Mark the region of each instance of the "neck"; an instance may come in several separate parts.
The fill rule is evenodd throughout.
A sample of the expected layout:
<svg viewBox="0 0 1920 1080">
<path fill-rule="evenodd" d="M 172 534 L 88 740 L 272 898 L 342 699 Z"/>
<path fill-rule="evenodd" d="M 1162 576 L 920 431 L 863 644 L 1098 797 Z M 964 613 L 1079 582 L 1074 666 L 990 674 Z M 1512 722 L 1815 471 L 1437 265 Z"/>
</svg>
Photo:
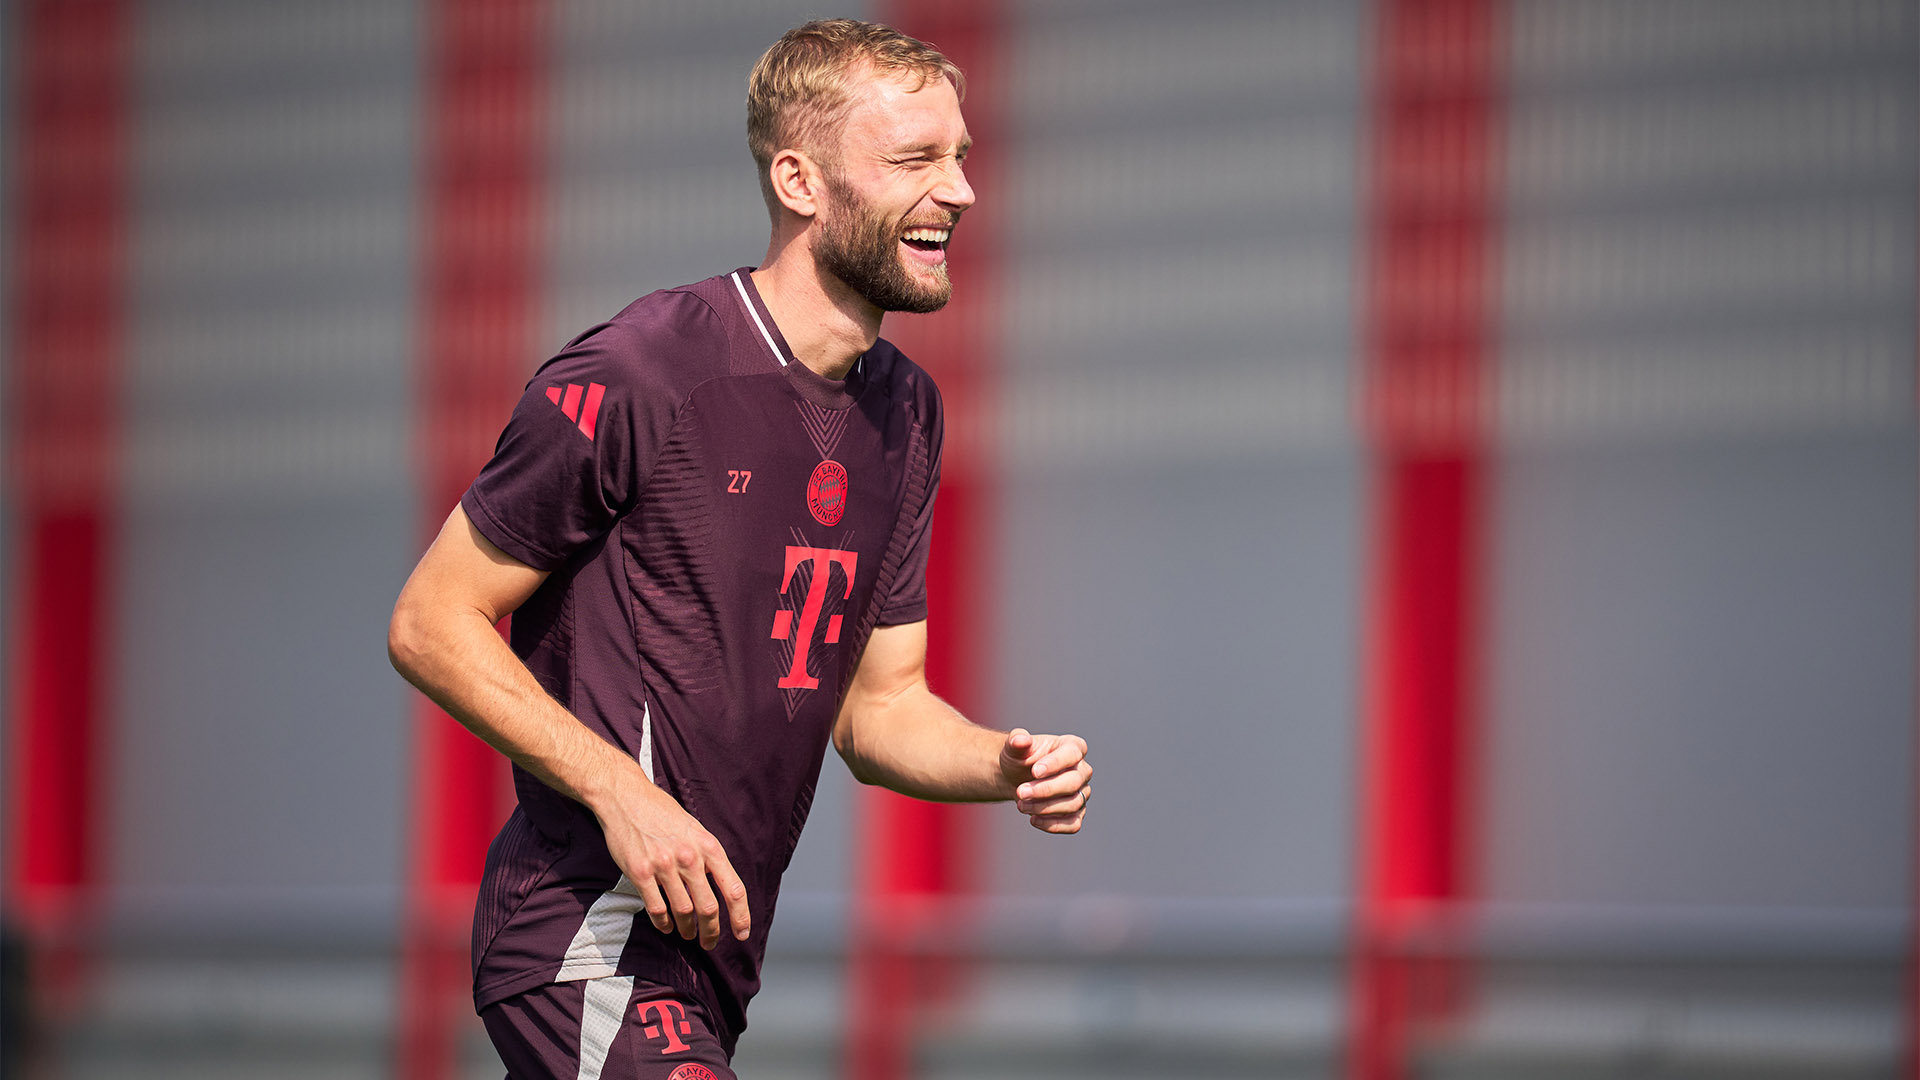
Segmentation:
<svg viewBox="0 0 1920 1080">
<path fill-rule="evenodd" d="M 844 379 L 860 356 L 869 350 L 877 339 L 883 312 L 817 265 L 803 242 L 776 237 L 760 267 L 751 273 L 757 290 L 797 360 L 822 377 Z"/>
</svg>

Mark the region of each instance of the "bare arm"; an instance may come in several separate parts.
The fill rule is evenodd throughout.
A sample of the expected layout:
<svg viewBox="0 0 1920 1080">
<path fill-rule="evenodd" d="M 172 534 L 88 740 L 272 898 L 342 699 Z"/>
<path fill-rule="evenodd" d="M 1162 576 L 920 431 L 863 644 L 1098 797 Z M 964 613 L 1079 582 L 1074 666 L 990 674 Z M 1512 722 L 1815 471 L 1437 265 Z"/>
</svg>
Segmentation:
<svg viewBox="0 0 1920 1080">
<path fill-rule="evenodd" d="M 857 780 L 923 799 L 958 802 L 1014 799 L 1038 829 L 1070 834 L 1080 830 L 1090 789 L 1086 743 L 1076 735 L 1032 735 L 1019 728 L 1008 734 L 976 726 L 931 692 L 925 678 L 927 628 L 924 622 L 877 628 L 871 636 L 835 724 L 833 742 Z"/>
<path fill-rule="evenodd" d="M 487 540 L 457 506 L 402 590 L 389 629 L 389 655 L 396 669 L 463 725 L 553 788 L 587 806 L 598 818 L 615 861 L 636 886 L 656 927 L 714 947 L 720 931 L 720 901 L 708 883 L 709 874 L 724 897 L 735 937 L 745 940 L 750 928 L 745 889 L 714 837 L 648 779 L 640 764 L 584 726 L 544 691 L 494 630 L 494 625 L 528 599 L 547 575 L 517 561 Z"/>
</svg>

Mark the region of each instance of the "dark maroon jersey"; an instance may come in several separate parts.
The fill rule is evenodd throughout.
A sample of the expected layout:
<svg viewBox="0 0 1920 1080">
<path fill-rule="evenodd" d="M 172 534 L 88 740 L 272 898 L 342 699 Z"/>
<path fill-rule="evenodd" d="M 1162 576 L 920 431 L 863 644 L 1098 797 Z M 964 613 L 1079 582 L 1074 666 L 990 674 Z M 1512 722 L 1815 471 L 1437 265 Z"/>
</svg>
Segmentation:
<svg viewBox="0 0 1920 1080">
<path fill-rule="evenodd" d="M 617 871 L 592 813 L 515 768 L 519 806 L 491 847 L 474 923 L 475 998 L 480 1008 L 537 984 L 627 975 L 675 989 L 707 1006 L 730 1053 L 754 993 L 781 878 L 808 813 L 837 707 L 873 627 L 925 618 L 924 574 L 942 434 L 939 396 L 930 377 L 883 339 L 843 382 L 825 379 L 795 360 L 744 270 L 645 297 L 575 340 L 537 372 L 462 506 L 479 530 L 508 554 L 551 575 L 511 619 L 512 646 L 544 688 L 590 728 L 637 759 L 655 781 L 718 838 L 748 890 L 754 932 L 745 943 L 725 933 L 712 953 L 653 927 L 632 884 Z"/>
</svg>

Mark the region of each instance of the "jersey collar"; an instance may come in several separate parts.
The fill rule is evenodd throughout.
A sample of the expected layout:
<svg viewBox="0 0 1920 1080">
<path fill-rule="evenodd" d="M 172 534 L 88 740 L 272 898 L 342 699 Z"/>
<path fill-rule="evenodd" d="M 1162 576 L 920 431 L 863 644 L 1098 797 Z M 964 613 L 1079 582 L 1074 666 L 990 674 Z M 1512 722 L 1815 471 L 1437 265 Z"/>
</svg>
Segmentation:
<svg viewBox="0 0 1920 1080">
<path fill-rule="evenodd" d="M 773 318 L 764 303 L 752 278 L 752 267 L 742 267 L 728 275 L 751 322 L 779 365 L 784 368 L 794 365 L 805 367 L 797 362 Z M 865 354 L 857 358 L 849 377 L 863 378 L 865 374 Z"/>
<path fill-rule="evenodd" d="M 779 365 L 785 367 L 795 362 L 795 358 L 762 300 L 751 275 L 752 268 L 739 268 L 731 274 L 730 278 L 751 322 Z"/>
</svg>

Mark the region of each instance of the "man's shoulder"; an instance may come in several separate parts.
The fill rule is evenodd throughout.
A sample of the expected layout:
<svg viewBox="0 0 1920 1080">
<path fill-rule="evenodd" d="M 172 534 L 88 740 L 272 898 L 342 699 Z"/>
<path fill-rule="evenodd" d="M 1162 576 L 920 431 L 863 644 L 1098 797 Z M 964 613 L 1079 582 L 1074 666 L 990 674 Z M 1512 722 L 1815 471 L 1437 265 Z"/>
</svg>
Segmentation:
<svg viewBox="0 0 1920 1080">
<path fill-rule="evenodd" d="M 653 292 L 634 300 L 613 316 L 582 331 L 548 362 L 548 368 L 590 368 L 610 384 L 657 390 L 676 388 L 683 390 L 727 370 L 733 346 L 733 331 L 717 307 L 709 283 L 720 278 Z"/>
<path fill-rule="evenodd" d="M 652 292 L 633 301 L 607 321 L 588 330 L 579 341 L 599 335 L 610 335 L 621 343 L 653 353 L 662 347 L 678 351 L 693 347 L 700 354 L 710 353 L 722 360 L 731 344 L 731 330 L 715 302 L 716 294 L 711 284 L 725 279 L 719 278 Z"/>
<path fill-rule="evenodd" d="M 940 407 L 940 393 L 932 374 L 915 362 L 890 341 L 883 337 L 877 339 L 867 355 L 873 376 L 882 382 L 891 397 L 908 405 L 923 415 L 937 414 Z"/>
</svg>

